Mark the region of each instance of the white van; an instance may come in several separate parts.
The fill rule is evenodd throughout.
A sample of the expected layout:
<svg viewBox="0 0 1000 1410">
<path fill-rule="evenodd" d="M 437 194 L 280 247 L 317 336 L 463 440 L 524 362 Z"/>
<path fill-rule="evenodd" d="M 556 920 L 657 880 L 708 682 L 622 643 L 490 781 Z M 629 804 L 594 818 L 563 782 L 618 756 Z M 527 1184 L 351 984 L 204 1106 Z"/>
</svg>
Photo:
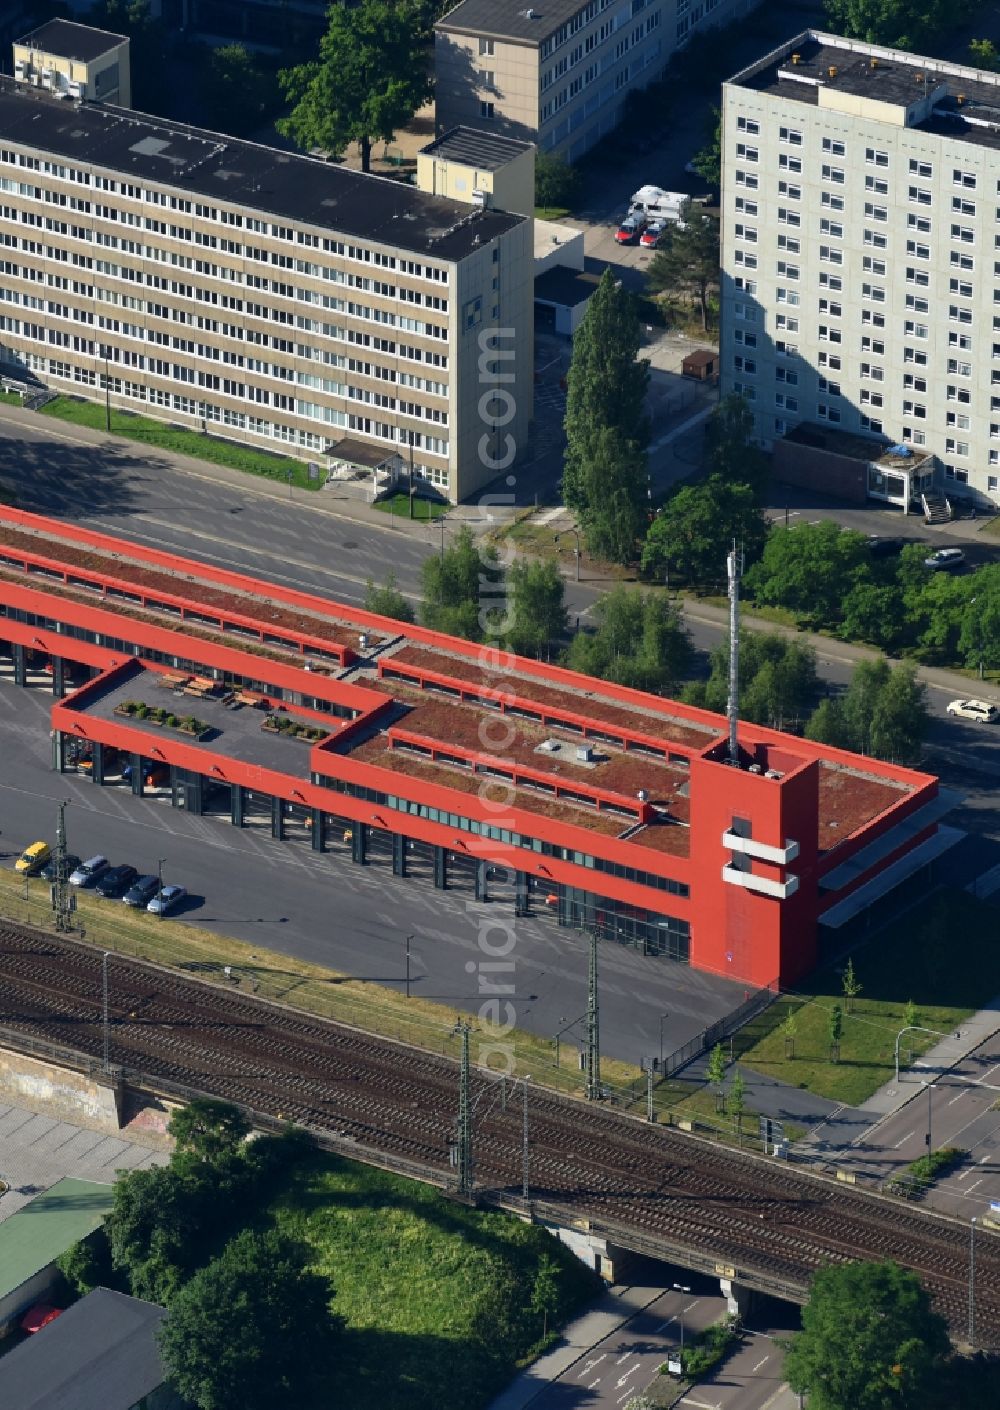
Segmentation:
<svg viewBox="0 0 1000 1410">
<path fill-rule="evenodd" d="M 632 195 L 629 208 L 630 212 L 641 213 L 651 220 L 656 219 L 679 222 L 682 205 L 691 198 L 687 194 L 665 190 L 653 185 L 644 185 Z"/>
</svg>

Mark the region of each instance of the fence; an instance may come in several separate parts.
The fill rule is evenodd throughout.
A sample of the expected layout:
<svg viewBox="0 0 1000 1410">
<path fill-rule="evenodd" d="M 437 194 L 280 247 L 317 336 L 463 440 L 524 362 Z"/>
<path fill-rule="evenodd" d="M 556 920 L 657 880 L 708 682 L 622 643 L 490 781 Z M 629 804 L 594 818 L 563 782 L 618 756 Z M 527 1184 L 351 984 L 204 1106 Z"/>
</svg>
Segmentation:
<svg viewBox="0 0 1000 1410">
<path fill-rule="evenodd" d="M 690 1040 L 666 1056 L 660 1070 L 661 1077 L 668 1078 L 730 1036 L 763 1011 L 779 996 L 780 990 L 777 981 L 773 981 L 768 985 L 755 991 L 743 1003 Z"/>
</svg>

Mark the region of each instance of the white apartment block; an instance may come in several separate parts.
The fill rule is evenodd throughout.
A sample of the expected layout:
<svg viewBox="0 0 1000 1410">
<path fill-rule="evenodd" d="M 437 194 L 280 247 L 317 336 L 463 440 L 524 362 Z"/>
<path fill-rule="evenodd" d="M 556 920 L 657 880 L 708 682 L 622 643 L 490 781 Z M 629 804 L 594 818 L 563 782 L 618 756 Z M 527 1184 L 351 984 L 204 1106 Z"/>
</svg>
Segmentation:
<svg viewBox="0 0 1000 1410">
<path fill-rule="evenodd" d="M 758 0 L 586 0 L 556 0 L 533 8 L 518 0 L 463 0 L 435 25 L 435 84 L 436 126 L 439 133 L 456 126 L 483 127 L 490 124 L 507 136 L 536 143 L 542 151 L 558 153 L 573 162 L 621 122 L 628 92 L 649 86 L 660 74 L 675 51 L 683 47 L 697 31 L 721 25 L 754 8 Z"/>
<path fill-rule="evenodd" d="M 807 427 L 872 437 L 884 447 L 904 443 L 933 467 L 937 490 L 983 507 L 1000 505 L 1000 76 L 807 30 L 723 85 L 722 393 L 740 392 L 750 400 L 761 441 L 771 446 L 791 432 L 808 440 Z M 869 496 L 892 500 L 879 465 L 877 445 L 869 463 Z"/>
<path fill-rule="evenodd" d="M 0 80 L 0 373 L 35 377 L 54 389 L 103 401 L 107 388 L 114 404 L 329 466 L 406 472 L 457 501 L 507 470 L 527 441 L 533 382 L 533 244 L 531 218 L 443 199 L 397 182 L 111 106 L 63 99 L 10 80 Z"/>
</svg>

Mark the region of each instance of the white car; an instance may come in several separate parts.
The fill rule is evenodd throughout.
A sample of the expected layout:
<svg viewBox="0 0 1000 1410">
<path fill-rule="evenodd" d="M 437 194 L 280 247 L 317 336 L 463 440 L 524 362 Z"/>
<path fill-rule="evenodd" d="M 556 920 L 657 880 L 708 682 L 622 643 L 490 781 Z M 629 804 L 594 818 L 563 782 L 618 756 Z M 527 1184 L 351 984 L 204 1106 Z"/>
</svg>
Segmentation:
<svg viewBox="0 0 1000 1410">
<path fill-rule="evenodd" d="M 947 707 L 947 714 L 960 718 L 983 722 L 991 722 L 997 719 L 1000 712 L 994 704 L 978 699 L 958 699 L 950 702 Z"/>
</svg>

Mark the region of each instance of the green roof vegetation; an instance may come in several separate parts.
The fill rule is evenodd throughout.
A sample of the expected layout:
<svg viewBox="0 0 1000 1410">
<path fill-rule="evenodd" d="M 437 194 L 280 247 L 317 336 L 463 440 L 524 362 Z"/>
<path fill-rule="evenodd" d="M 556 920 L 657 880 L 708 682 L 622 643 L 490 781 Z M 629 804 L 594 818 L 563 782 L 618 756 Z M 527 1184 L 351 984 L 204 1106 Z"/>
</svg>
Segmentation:
<svg viewBox="0 0 1000 1410">
<path fill-rule="evenodd" d="M 113 1203 L 113 1186 L 72 1178 L 64 1178 L 0 1224 L 0 1298 L 9 1294 L 50 1263 L 72 1245 L 102 1224 Z"/>
</svg>

